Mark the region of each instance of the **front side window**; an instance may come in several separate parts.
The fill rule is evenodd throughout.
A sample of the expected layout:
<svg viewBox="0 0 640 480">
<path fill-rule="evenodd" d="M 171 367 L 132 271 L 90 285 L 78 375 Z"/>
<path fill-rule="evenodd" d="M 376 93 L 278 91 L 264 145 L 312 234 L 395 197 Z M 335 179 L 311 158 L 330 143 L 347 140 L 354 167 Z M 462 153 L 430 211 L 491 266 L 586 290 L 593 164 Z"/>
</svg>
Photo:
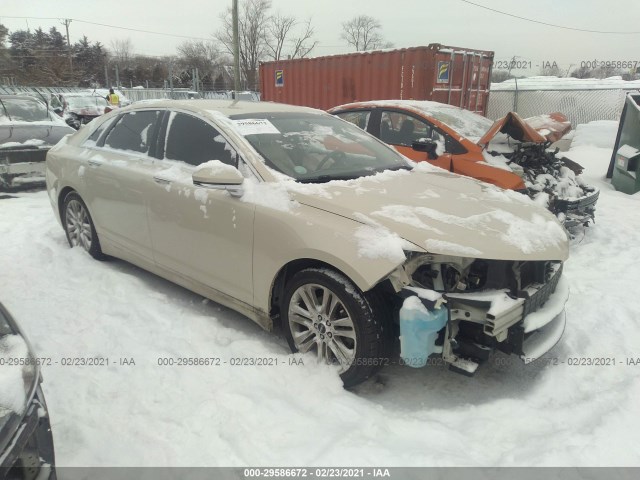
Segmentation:
<svg viewBox="0 0 640 480">
<path fill-rule="evenodd" d="M 396 111 L 384 111 L 381 116 L 380 135 L 380 139 L 386 143 L 399 146 L 412 147 L 414 142 L 430 139 L 442 145 L 445 152 L 453 154 L 463 154 L 468 152 L 458 141 L 438 127 L 427 121 Z"/>
<path fill-rule="evenodd" d="M 366 131 L 368 126 L 371 111 L 367 110 L 363 110 L 361 111 L 346 112 L 335 114 L 339 117 L 353 124 Z"/>
<path fill-rule="evenodd" d="M 198 118 L 187 114 L 172 112 L 169 121 L 169 127 L 166 142 L 165 155 L 166 159 L 181 161 L 196 166 L 212 160 L 218 160 L 223 163 L 237 167 L 237 155 L 234 149 L 230 146 L 219 132 L 209 124 Z"/>
<path fill-rule="evenodd" d="M 122 115 L 113 129 L 108 134 L 105 140 L 104 146 L 115 149 L 139 153 L 148 154 L 155 130 L 161 117 L 161 111 L 137 111 Z"/>
<path fill-rule="evenodd" d="M 402 156 L 356 126 L 329 115 L 293 112 L 259 113 L 231 116 L 238 130 L 264 159 L 267 166 L 302 182 L 324 182 L 341 179 L 352 179 L 374 174 L 384 170 L 406 169 L 410 168 Z"/>
<path fill-rule="evenodd" d="M 386 143 L 403 146 L 411 147 L 415 141 L 425 138 L 433 139 L 433 128 L 427 123 L 409 115 L 403 113 L 391 111 L 384 111 L 381 116 L 380 139 Z"/>
</svg>

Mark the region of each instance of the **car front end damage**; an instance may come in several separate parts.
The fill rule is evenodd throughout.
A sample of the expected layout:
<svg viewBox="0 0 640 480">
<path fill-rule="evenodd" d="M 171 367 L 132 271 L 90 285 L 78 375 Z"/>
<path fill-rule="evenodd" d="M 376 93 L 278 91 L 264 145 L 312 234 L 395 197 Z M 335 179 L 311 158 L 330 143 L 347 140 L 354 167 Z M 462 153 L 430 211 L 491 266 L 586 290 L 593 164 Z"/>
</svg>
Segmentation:
<svg viewBox="0 0 640 480">
<path fill-rule="evenodd" d="M 397 321 L 399 325 L 402 363 L 416 368 L 427 364 L 429 356 L 439 356 L 453 370 L 472 376 L 478 367 L 495 351 L 516 355 L 526 363 L 536 360 L 550 350 L 561 339 L 565 326 L 564 307 L 569 295 L 568 283 L 562 277 L 562 261 L 514 261 L 477 259 L 418 253 L 410 253 L 407 262 L 389 278 L 396 291 L 398 310 Z"/>
<path fill-rule="evenodd" d="M 539 143 L 525 142 L 516 146 L 513 153 L 504 154 L 511 164 L 522 170 L 522 175 L 527 187 L 526 193 L 533 199 L 547 207 L 554 214 L 567 229 L 582 225 L 587 226 L 595 221 L 596 204 L 599 197 L 599 189 L 584 182 L 580 176 L 583 171 L 583 167 L 577 163 L 560 155 L 558 149 L 552 149 L 549 142 Z"/>
<path fill-rule="evenodd" d="M 16 188 L 27 184 L 40 183 L 44 183 L 45 165 L 46 155 L 51 145 L 42 146 L 36 145 L 23 145 L 7 147 L 0 146 L 0 189 Z"/>
</svg>

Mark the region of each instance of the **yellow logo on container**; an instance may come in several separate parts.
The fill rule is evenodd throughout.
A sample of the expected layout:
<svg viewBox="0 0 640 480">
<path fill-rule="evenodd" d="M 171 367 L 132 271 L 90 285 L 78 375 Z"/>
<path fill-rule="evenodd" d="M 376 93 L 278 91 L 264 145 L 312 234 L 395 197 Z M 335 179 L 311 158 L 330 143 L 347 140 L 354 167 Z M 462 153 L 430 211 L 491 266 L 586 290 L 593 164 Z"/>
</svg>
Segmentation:
<svg viewBox="0 0 640 480">
<path fill-rule="evenodd" d="M 438 61 L 438 66 L 437 83 L 448 83 L 450 74 L 450 62 L 446 61 Z"/>
</svg>

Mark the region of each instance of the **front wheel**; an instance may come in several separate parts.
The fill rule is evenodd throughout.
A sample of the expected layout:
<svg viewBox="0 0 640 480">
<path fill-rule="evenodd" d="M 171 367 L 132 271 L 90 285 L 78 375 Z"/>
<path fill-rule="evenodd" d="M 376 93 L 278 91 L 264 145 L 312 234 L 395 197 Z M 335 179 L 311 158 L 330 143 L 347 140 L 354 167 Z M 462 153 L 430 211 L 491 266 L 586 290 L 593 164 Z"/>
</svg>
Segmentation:
<svg viewBox="0 0 640 480">
<path fill-rule="evenodd" d="M 64 199 L 62 211 L 62 221 L 68 241 L 71 247 L 80 246 L 92 256 L 96 259 L 102 259 L 104 256 L 102 252 L 99 240 L 92 220 L 85 203 L 77 193 L 71 192 Z"/>
<path fill-rule="evenodd" d="M 285 334 L 292 351 L 304 353 L 311 352 L 315 353 L 320 361 L 336 366 L 345 386 L 350 387 L 362 382 L 374 374 L 389 361 L 386 357 L 387 347 L 391 333 L 380 310 L 371 306 L 376 302 L 366 294 L 361 293 L 353 283 L 342 275 L 329 269 L 317 268 L 311 268 L 300 271 L 293 276 L 286 286 L 281 309 Z"/>
</svg>

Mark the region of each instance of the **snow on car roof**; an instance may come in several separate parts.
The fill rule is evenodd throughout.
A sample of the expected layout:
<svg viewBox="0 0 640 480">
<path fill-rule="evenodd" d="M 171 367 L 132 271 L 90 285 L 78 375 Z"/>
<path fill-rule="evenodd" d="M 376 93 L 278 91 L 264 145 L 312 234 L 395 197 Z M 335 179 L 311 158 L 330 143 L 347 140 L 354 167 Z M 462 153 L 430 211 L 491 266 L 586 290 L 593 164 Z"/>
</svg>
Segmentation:
<svg viewBox="0 0 640 480">
<path fill-rule="evenodd" d="M 184 100 L 178 100 L 164 99 L 155 101 L 154 100 L 138 103 L 124 109 L 122 109 L 127 111 L 139 109 L 162 108 L 184 109 L 199 112 L 203 114 L 214 112 L 218 112 L 228 117 L 236 115 L 283 112 L 321 113 L 320 110 L 304 107 L 268 102 L 264 102 L 224 100 L 202 100 L 198 99 Z"/>
</svg>

